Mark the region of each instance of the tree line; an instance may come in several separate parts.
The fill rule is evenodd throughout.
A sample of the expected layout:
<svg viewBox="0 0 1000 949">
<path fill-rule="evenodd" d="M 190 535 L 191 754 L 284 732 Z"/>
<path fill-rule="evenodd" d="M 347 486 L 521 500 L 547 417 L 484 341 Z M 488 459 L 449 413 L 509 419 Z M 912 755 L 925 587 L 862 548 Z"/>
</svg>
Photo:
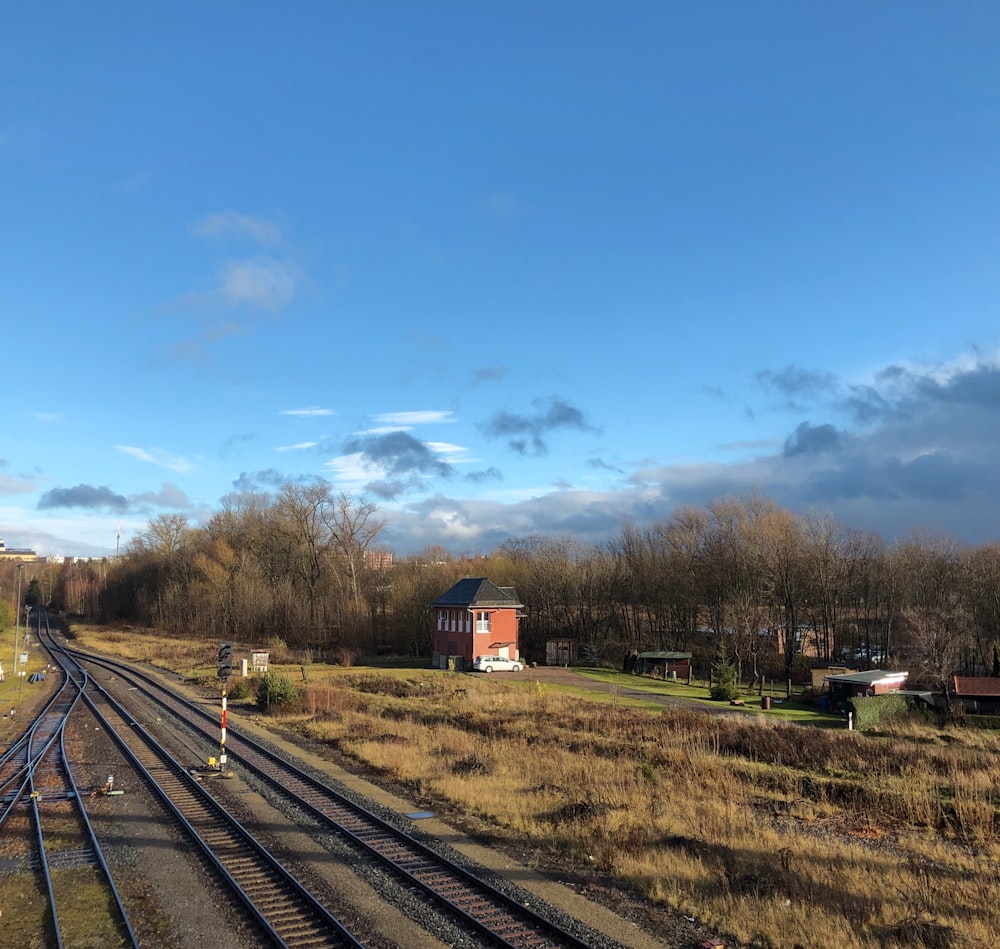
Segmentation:
<svg viewBox="0 0 1000 949">
<path fill-rule="evenodd" d="M 513 586 L 525 608 L 521 629 L 521 653 L 528 660 L 544 661 L 546 640 L 562 637 L 576 641 L 584 659 L 614 661 L 633 651 L 678 650 L 710 657 L 722 636 L 742 678 L 787 677 L 808 658 L 838 662 L 846 657 L 911 669 L 913 679 L 940 688 L 951 674 L 1000 674 L 1000 544 L 967 547 L 945 537 L 916 533 L 890 545 L 874 533 L 843 528 L 830 515 L 797 515 L 760 496 L 721 499 L 704 506 L 678 509 L 668 521 L 642 526 L 626 522 L 605 543 L 590 545 L 569 538 L 530 537 L 508 541 L 488 554 L 456 556 L 438 547 L 392 561 L 378 541 L 385 525 L 374 503 L 317 484 L 286 485 L 276 494 L 244 492 L 228 496 L 207 525 L 193 526 L 180 514 L 154 518 L 119 557 L 104 563 L 85 580 L 70 567 L 52 588 L 69 609 L 96 615 L 99 619 L 259 643 L 278 637 L 290 646 L 332 655 L 336 651 L 429 656 L 432 633 L 431 603 L 463 576 L 484 576 L 501 586 Z"/>
</svg>

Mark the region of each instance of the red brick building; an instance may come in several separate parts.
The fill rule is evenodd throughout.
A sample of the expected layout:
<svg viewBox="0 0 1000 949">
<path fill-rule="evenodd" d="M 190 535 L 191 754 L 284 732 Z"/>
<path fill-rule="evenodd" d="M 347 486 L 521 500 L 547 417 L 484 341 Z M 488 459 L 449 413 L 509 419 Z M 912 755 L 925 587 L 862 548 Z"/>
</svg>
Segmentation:
<svg viewBox="0 0 1000 949">
<path fill-rule="evenodd" d="M 480 655 L 496 655 L 519 660 L 518 629 L 519 615 L 524 606 L 518 601 L 513 588 L 497 586 L 486 578 L 467 578 L 460 581 L 431 604 L 434 614 L 433 653 L 432 664 L 437 668 L 448 668 L 449 660 L 453 660 L 455 670 L 471 669 L 474 658 Z"/>
</svg>

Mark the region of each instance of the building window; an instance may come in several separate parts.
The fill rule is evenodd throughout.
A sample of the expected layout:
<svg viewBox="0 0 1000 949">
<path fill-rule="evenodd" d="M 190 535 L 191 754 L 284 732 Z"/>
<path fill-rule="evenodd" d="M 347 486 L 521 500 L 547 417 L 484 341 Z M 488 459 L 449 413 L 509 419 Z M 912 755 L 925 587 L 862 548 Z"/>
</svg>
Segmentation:
<svg viewBox="0 0 1000 949">
<path fill-rule="evenodd" d="M 487 611 L 480 611 L 476 613 L 476 633 L 486 633 L 490 632 L 490 613 Z"/>
<path fill-rule="evenodd" d="M 455 633 L 456 629 L 456 621 L 455 612 L 451 610 L 450 627 L 450 631 Z"/>
</svg>

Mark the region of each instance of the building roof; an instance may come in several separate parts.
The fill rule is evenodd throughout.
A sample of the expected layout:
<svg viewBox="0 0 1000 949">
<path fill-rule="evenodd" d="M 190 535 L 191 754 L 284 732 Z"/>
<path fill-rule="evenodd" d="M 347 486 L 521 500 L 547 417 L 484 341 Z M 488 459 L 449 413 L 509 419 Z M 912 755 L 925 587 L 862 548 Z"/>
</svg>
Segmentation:
<svg viewBox="0 0 1000 949">
<path fill-rule="evenodd" d="M 692 658 L 692 652 L 661 651 L 653 651 L 649 652 L 642 652 L 638 653 L 638 658 L 642 659 L 659 660 L 680 660 Z"/>
<path fill-rule="evenodd" d="M 953 688 L 956 695 L 961 696 L 968 696 L 1000 698 L 1000 678 L 992 677 L 963 677 L 955 675 L 953 679 Z"/>
<path fill-rule="evenodd" d="M 512 587 L 499 588 L 486 578 L 465 578 L 457 583 L 445 593 L 431 604 L 434 607 L 479 608 L 512 608 L 519 609 L 524 606 L 518 600 Z"/>
<path fill-rule="evenodd" d="M 862 685 L 868 686 L 880 683 L 902 682 L 906 680 L 909 672 L 896 672 L 881 670 L 870 670 L 870 671 L 828 675 L 824 677 L 824 681 L 832 683 L 838 683 Z"/>
</svg>

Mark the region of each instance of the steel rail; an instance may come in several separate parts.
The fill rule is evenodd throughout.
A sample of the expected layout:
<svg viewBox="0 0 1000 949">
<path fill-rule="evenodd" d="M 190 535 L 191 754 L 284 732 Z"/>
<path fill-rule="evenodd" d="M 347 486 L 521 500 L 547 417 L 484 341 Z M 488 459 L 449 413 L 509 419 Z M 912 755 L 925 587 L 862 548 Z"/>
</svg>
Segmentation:
<svg viewBox="0 0 1000 949">
<path fill-rule="evenodd" d="M 56 737 L 77 697 L 70 690 L 70 680 L 64 673 L 64 682 L 46 705 L 0 760 L 0 827 L 12 809 L 27 790 L 34 761 L 44 755 Z"/>
<path fill-rule="evenodd" d="M 496 945 L 518 949 L 529 947 L 558 947 L 562 949 L 586 949 L 590 944 L 499 890 L 467 868 L 452 861 L 309 774 L 290 761 L 255 742 L 230 722 L 227 727 L 227 749 L 241 764 L 276 791 L 355 844 Z M 176 694 L 146 674 L 127 665 L 69 649 L 84 661 L 109 669 L 145 691 L 158 704 L 210 739 L 213 731 L 199 722 L 217 724 L 205 709 Z M 283 771 L 279 776 L 274 773 L 275 766 Z"/>
<path fill-rule="evenodd" d="M 147 784 L 204 855 L 215 872 L 224 880 L 265 934 L 278 947 L 328 945 L 361 948 L 363 944 L 265 848 L 179 763 L 156 740 L 103 686 L 91 679 L 90 690 L 82 697 Z M 63 661 L 78 661 L 66 652 Z"/>
<path fill-rule="evenodd" d="M 54 935 L 58 949 L 62 949 L 63 943 L 55 892 L 43 828 L 42 816 L 39 807 L 40 788 L 36 784 L 36 773 L 41 765 L 51 755 L 55 739 L 63 735 L 67 719 L 75 707 L 83 691 L 87 678 L 85 673 L 84 684 L 73 683 L 77 690 L 63 713 L 52 735 L 44 740 L 43 747 L 37 755 L 32 755 L 32 742 L 29 738 L 27 774 L 26 785 L 29 795 L 39 854 L 40 870 L 44 880 L 51 916 Z M 64 762 L 64 775 L 69 772 L 68 763 Z M 83 810 L 78 798 L 76 800 L 78 810 Z M 108 878 L 108 884 L 114 889 L 113 881 Z M 96 839 L 91 842 L 99 849 Z"/>
<path fill-rule="evenodd" d="M 44 882 L 54 943 L 59 948 L 65 944 L 58 908 L 59 893 L 65 894 L 68 883 L 55 884 L 51 858 L 71 852 L 75 861 L 83 854 L 84 864 L 90 870 L 96 862 L 99 882 L 113 897 L 115 911 L 109 912 L 109 921 L 122 945 L 128 944 L 137 949 L 138 943 L 96 834 L 87 814 L 70 766 L 65 744 L 66 725 L 78 703 L 90 675 L 81 667 L 82 679 L 78 681 L 64 671 L 63 685 L 35 720 L 25 736 L 23 772 L 27 774 L 4 816 L 27 792 L 38 857 L 38 870 Z M 52 848 L 46 834 L 46 827 L 51 811 L 41 805 L 53 799 L 56 810 L 69 801 L 71 814 L 61 816 L 75 824 L 82 849 L 67 851 L 65 846 Z M 63 828 L 58 835 L 62 841 L 74 837 Z M 42 616 L 40 610 L 38 617 L 40 641 Z"/>
</svg>

